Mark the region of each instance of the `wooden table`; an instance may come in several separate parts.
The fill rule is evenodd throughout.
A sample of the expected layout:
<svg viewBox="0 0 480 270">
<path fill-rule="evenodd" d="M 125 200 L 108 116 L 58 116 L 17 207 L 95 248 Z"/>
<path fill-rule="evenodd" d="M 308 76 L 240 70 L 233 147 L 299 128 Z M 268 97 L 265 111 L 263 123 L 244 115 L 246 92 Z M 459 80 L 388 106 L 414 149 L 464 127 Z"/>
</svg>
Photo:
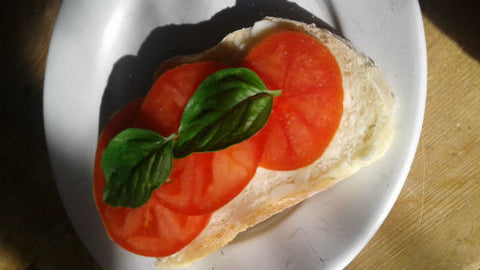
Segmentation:
<svg viewBox="0 0 480 270">
<path fill-rule="evenodd" d="M 421 1 L 428 52 L 428 93 L 423 130 L 413 166 L 399 198 L 385 222 L 369 244 L 347 268 L 352 269 L 480 269 L 480 34 L 480 3 L 476 1 L 446 1 Z M 19 1 L 2 9 L 2 50 L 4 57 L 2 77 L 3 93 L 0 118 L 2 125 L 0 135 L 2 146 L 0 158 L 0 269 L 99 269 L 72 229 L 58 196 L 47 158 L 42 118 L 42 94 L 45 63 L 48 44 L 60 4 L 59 0 L 34 0 L 24 3 Z"/>
</svg>

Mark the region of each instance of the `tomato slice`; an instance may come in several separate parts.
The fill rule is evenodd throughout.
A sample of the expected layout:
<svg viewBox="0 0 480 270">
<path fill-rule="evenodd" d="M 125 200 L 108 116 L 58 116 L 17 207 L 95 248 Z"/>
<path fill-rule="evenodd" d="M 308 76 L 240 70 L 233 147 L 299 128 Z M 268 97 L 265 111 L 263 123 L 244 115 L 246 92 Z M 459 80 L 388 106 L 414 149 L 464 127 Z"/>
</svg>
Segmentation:
<svg viewBox="0 0 480 270">
<path fill-rule="evenodd" d="M 238 195 L 247 185 L 253 177 L 260 161 L 263 151 L 264 137 L 257 136 L 241 143 L 230 147 L 224 150 L 211 153 L 195 153 L 186 158 L 175 160 L 173 169 L 170 177 L 171 182 L 164 183 L 154 195 L 161 200 L 165 206 L 176 211 L 187 214 L 199 214 L 214 211 L 220 208 Z"/>
<path fill-rule="evenodd" d="M 229 68 L 226 65 L 214 62 L 200 62 L 192 64 L 185 64 L 169 70 L 161 75 L 155 82 L 145 98 L 135 124 L 138 127 L 152 130 L 166 137 L 178 131 L 183 111 L 190 98 L 203 80 L 211 74 L 222 69 Z"/>
<path fill-rule="evenodd" d="M 331 141 L 340 123 L 343 111 L 343 90 L 341 73 L 335 58 L 325 46 L 313 38 L 303 33 L 286 31 L 269 36 L 251 49 L 244 61 L 244 65 L 253 70 L 262 78 L 269 89 L 283 89 L 282 95 L 275 98 L 272 114 L 266 126 L 261 132 L 267 135 L 265 151 L 259 166 L 274 170 L 294 170 L 311 164 L 321 156 Z"/>
<path fill-rule="evenodd" d="M 105 183 L 105 179 L 101 165 L 101 157 L 110 140 L 121 131 L 132 126 L 140 107 L 142 100 L 138 99 L 129 104 L 120 111 L 115 114 L 102 132 L 99 137 L 95 161 L 94 196 L 97 207 L 107 232 L 112 240 L 127 250 L 140 255 L 147 256 L 158 257 L 171 255 L 185 246 L 193 240 L 205 227 L 208 223 L 211 215 L 209 214 L 194 216 L 189 216 L 174 212 L 164 206 L 153 196 L 149 202 L 141 207 L 135 209 L 120 207 L 112 207 L 103 202 L 103 190 Z"/>
<path fill-rule="evenodd" d="M 182 159 L 175 160 L 173 170 L 170 176 L 170 180 L 162 185 L 153 195 L 160 201 L 167 207 L 182 214 L 197 215 L 211 212 L 223 206 L 241 192 L 254 176 L 262 155 L 265 141 L 263 136 L 254 136 L 248 140 L 223 150 L 210 153 L 196 153 Z M 177 132 L 184 109 L 188 101 L 203 80 L 211 74 L 228 66 L 214 62 L 200 62 L 198 63 L 181 65 L 164 73 L 155 83 L 145 99 L 137 120 L 137 126 L 141 128 L 148 128 L 166 136 Z"/>
</svg>

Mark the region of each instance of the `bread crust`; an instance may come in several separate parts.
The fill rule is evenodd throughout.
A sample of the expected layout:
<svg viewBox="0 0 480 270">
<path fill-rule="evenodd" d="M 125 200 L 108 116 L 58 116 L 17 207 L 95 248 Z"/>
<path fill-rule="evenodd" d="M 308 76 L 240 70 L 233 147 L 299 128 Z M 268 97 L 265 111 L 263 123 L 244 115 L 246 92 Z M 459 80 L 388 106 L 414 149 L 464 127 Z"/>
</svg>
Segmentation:
<svg viewBox="0 0 480 270">
<path fill-rule="evenodd" d="M 236 31 L 228 35 L 216 46 L 200 54 L 176 57 L 166 61 L 158 69 L 159 74 L 179 64 L 210 60 L 217 61 L 235 66 L 240 64 L 251 47 L 267 36 L 277 31 L 292 30 L 305 33 L 315 38 L 325 45 L 336 58 L 342 74 L 344 93 L 344 108 L 341 122 L 337 132 L 329 146 L 321 158 L 309 166 L 293 171 L 271 171 L 260 167 L 250 183 L 237 197 L 213 214 L 209 224 L 197 238 L 183 249 L 168 257 L 158 258 L 155 265 L 159 268 L 182 268 L 214 252 L 234 239 L 237 234 L 331 186 L 380 158 L 387 150 L 391 142 L 394 130 L 393 117 L 394 100 L 388 84 L 379 69 L 372 60 L 357 50 L 346 40 L 326 30 L 295 21 L 270 17 L 266 17 L 260 24 Z"/>
</svg>

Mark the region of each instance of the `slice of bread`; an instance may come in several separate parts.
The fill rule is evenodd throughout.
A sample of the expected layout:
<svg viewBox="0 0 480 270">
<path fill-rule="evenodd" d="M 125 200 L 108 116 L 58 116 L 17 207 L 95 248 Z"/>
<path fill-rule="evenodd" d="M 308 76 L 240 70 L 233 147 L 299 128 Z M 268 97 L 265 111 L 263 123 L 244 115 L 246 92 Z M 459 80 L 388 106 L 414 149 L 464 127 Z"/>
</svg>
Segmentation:
<svg viewBox="0 0 480 270">
<path fill-rule="evenodd" d="M 322 157 L 313 164 L 295 171 L 272 171 L 259 167 L 255 176 L 244 190 L 233 200 L 213 214 L 209 224 L 197 238 L 183 249 L 170 256 L 157 259 L 156 266 L 160 268 L 178 268 L 187 266 L 226 245 L 235 238 L 237 234 L 283 210 L 300 202 L 320 191 L 330 187 L 340 180 L 350 176 L 363 167 L 368 165 L 382 156 L 389 146 L 393 135 L 393 97 L 385 78 L 372 60 L 355 49 L 348 41 L 325 30 L 299 22 L 277 18 L 267 17 L 250 28 L 242 29 L 228 35 L 215 47 L 200 54 L 173 58 L 167 61 L 159 68 L 158 74 L 179 64 L 210 60 L 217 61 L 232 65 L 239 65 L 251 47 L 268 35 L 281 30 L 292 30 L 306 33 L 316 38 L 327 47 L 336 58 L 342 72 L 344 92 L 344 110 L 340 126 L 333 140 Z"/>
</svg>

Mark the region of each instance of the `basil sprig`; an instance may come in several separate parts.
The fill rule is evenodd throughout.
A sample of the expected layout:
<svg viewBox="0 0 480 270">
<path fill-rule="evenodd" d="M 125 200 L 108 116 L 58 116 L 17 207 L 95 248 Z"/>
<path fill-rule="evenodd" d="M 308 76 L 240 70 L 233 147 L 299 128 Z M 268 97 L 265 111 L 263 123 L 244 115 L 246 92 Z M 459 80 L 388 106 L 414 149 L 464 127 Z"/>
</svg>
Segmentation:
<svg viewBox="0 0 480 270">
<path fill-rule="evenodd" d="M 148 202 L 154 190 L 164 183 L 168 178 L 173 167 L 173 158 L 183 158 L 195 152 L 206 152 L 220 150 L 241 142 L 251 137 L 265 125 L 271 113 L 273 105 L 273 97 L 281 94 L 280 90 L 274 91 L 268 90 L 262 81 L 253 71 L 246 68 L 232 68 L 219 71 L 206 78 L 200 85 L 187 104 L 181 120 L 177 142 L 177 133 L 166 138 L 152 131 L 134 128 L 125 130 L 112 139 L 102 156 L 102 165 L 106 181 L 103 200 L 109 205 L 135 208 L 143 205 Z"/>
</svg>

